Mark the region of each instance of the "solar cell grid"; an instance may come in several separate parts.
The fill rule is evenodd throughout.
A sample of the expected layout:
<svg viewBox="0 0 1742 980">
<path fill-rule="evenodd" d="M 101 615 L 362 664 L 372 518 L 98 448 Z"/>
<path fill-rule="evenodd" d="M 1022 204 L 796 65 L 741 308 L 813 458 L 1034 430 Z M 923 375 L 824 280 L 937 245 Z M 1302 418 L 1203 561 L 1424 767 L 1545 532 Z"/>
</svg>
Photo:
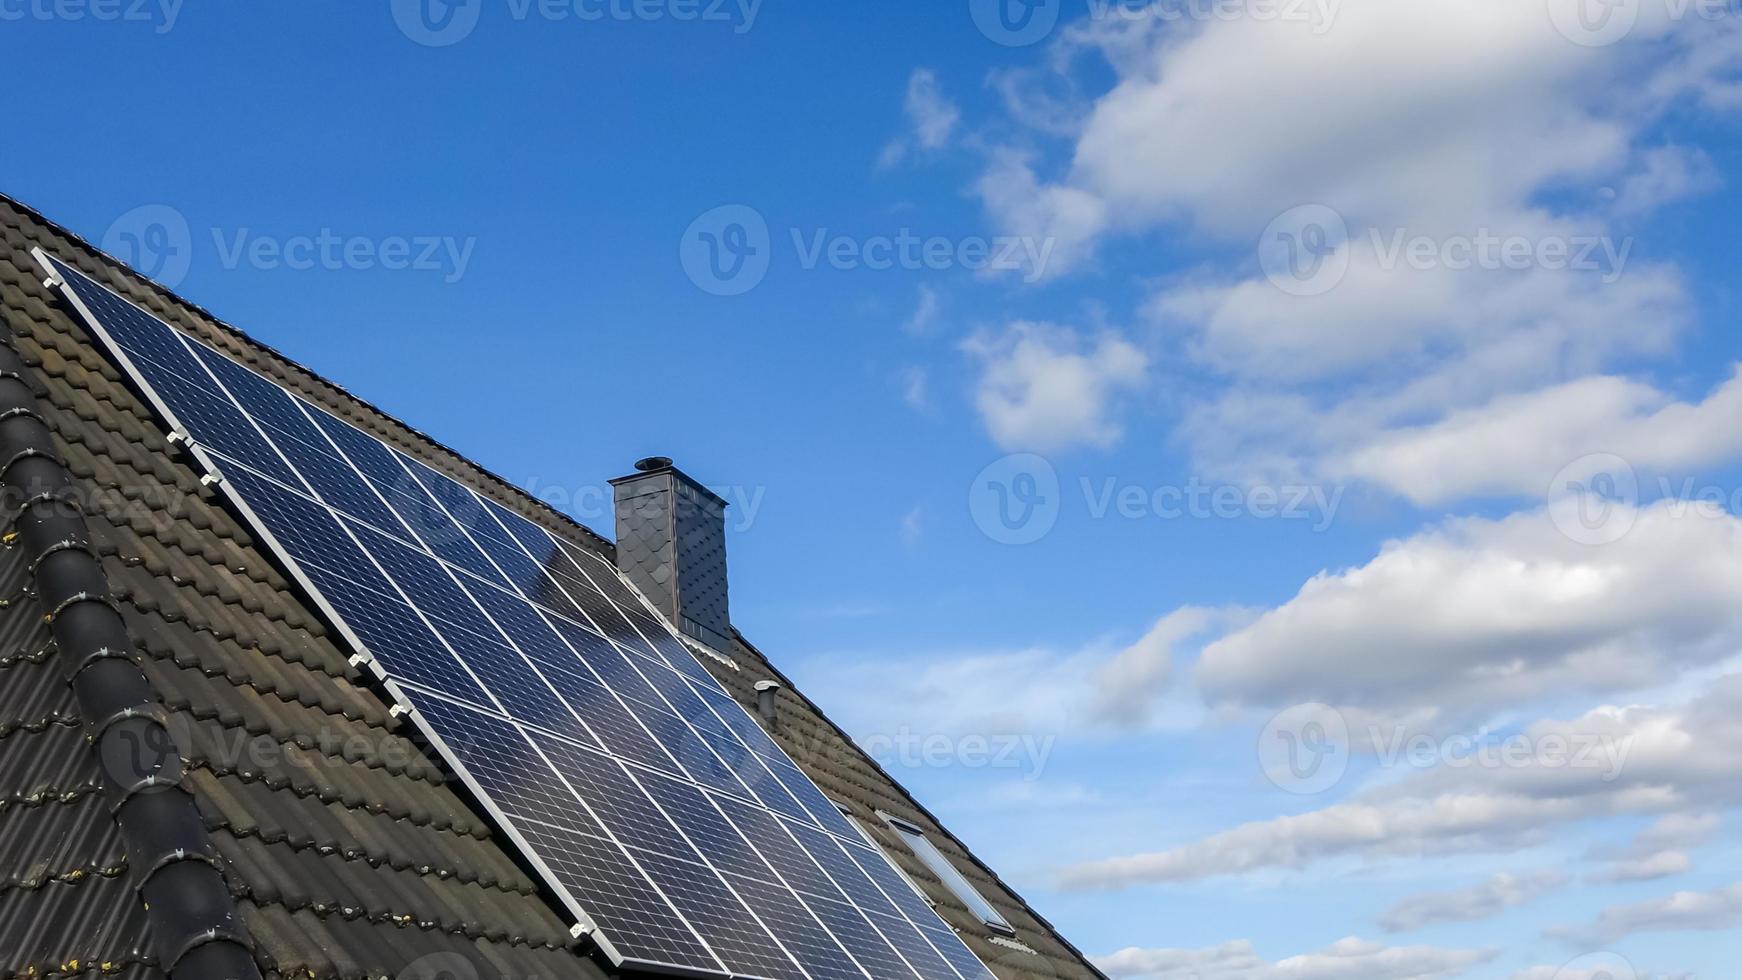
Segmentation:
<svg viewBox="0 0 1742 980">
<path fill-rule="evenodd" d="M 863 980 L 864 975 L 853 958 L 802 903 L 792 903 L 783 892 L 762 878 L 728 873 L 723 878 L 807 972 L 818 980 Z"/>
<path fill-rule="evenodd" d="M 923 935 L 904 919 L 882 916 L 872 912 L 869 916 L 873 926 L 901 956 L 909 966 L 922 976 L 946 976 L 954 972 Z"/>
<path fill-rule="evenodd" d="M 920 923 L 920 931 L 940 954 L 964 980 L 994 980 L 994 975 L 955 935 L 942 925 L 941 920 L 937 926 Z"/>
<path fill-rule="evenodd" d="M 917 974 L 881 934 L 876 931 L 864 915 L 843 903 L 805 895 L 804 903 L 817 918 L 843 945 L 852 950 L 856 961 L 874 980 L 905 980 Z"/>
<path fill-rule="evenodd" d="M 804 980 L 804 976 L 794 959 L 732 891 L 714 870 L 702 864 L 678 860 L 653 853 L 642 858 L 641 863 L 656 883 L 660 884 L 673 903 L 717 953 L 743 975 L 782 980 Z"/>
<path fill-rule="evenodd" d="M 853 834 L 834 808 L 607 562 L 366 434 L 226 355 L 185 336 L 87 277 L 38 253 L 73 303 L 161 412 L 191 437 L 198 457 L 222 472 L 225 491 L 352 645 L 369 655 L 420 728 L 614 961 L 777 980 L 876 978 L 983 980 L 983 967 L 958 940 L 940 955 L 943 923 L 910 892 L 891 903 L 889 879 L 867 863 L 881 857 L 835 835 Z"/>
</svg>

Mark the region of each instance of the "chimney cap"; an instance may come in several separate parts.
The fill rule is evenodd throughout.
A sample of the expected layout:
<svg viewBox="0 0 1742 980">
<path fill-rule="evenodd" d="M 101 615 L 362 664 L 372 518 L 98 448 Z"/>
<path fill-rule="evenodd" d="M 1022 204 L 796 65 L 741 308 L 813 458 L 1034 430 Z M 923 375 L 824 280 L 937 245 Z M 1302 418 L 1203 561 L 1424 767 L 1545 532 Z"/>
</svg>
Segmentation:
<svg viewBox="0 0 1742 980">
<path fill-rule="evenodd" d="M 645 478 L 657 475 L 670 474 L 723 509 L 731 505 L 728 501 L 675 466 L 671 458 L 666 456 L 650 456 L 637 461 L 633 467 L 636 473 L 611 479 L 607 482 L 614 487 L 620 487 L 627 484 L 632 485 Z"/>
</svg>

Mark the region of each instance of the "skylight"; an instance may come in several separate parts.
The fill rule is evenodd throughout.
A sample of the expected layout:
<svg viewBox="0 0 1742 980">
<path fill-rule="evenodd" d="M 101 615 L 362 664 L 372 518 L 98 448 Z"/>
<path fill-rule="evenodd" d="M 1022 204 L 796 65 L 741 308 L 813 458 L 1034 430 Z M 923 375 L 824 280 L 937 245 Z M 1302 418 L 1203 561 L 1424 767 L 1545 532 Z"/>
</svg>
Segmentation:
<svg viewBox="0 0 1742 980">
<path fill-rule="evenodd" d="M 887 814 L 882 814 L 884 820 L 899 833 L 910 848 L 969 909 L 984 923 L 997 930 L 1014 933 L 1013 927 L 972 885 L 931 841 L 920 828 Z"/>
</svg>

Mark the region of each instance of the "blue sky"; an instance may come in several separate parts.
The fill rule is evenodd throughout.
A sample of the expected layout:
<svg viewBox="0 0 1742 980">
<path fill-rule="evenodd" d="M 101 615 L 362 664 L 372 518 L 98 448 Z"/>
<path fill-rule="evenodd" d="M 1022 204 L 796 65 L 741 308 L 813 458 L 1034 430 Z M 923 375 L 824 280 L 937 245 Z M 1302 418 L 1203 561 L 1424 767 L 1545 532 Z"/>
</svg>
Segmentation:
<svg viewBox="0 0 1742 980">
<path fill-rule="evenodd" d="M 1742 919 L 1735 708 L 1742 707 L 1742 451 L 1735 267 L 1742 21 L 1721 3 L 1577 0 L 1039 3 L 1000 26 L 996 2 L 812 4 L 360 4 L 94 6 L 0 2 L 0 49 L 32 95 L 0 161 L 0 188 L 172 283 L 184 296 L 606 532 L 603 481 L 663 452 L 733 501 L 733 620 L 1075 942 L 1120 976 L 1334 978 L 1724 976 Z M 1331 769 L 1289 769 L 1290 744 Z"/>
</svg>

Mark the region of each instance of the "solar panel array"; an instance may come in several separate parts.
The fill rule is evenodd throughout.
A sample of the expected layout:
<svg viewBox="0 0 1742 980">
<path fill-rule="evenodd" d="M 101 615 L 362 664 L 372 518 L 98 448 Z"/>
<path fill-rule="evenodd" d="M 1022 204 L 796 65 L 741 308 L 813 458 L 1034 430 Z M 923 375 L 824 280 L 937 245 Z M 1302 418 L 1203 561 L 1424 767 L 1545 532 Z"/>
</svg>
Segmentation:
<svg viewBox="0 0 1742 980">
<path fill-rule="evenodd" d="M 643 968 L 779 980 L 991 980 L 990 972 L 711 675 L 610 564 L 439 473 L 164 322 L 40 250 L 37 257 L 167 423 L 186 437 L 244 515 L 412 718 L 614 963 Z"/>
</svg>

